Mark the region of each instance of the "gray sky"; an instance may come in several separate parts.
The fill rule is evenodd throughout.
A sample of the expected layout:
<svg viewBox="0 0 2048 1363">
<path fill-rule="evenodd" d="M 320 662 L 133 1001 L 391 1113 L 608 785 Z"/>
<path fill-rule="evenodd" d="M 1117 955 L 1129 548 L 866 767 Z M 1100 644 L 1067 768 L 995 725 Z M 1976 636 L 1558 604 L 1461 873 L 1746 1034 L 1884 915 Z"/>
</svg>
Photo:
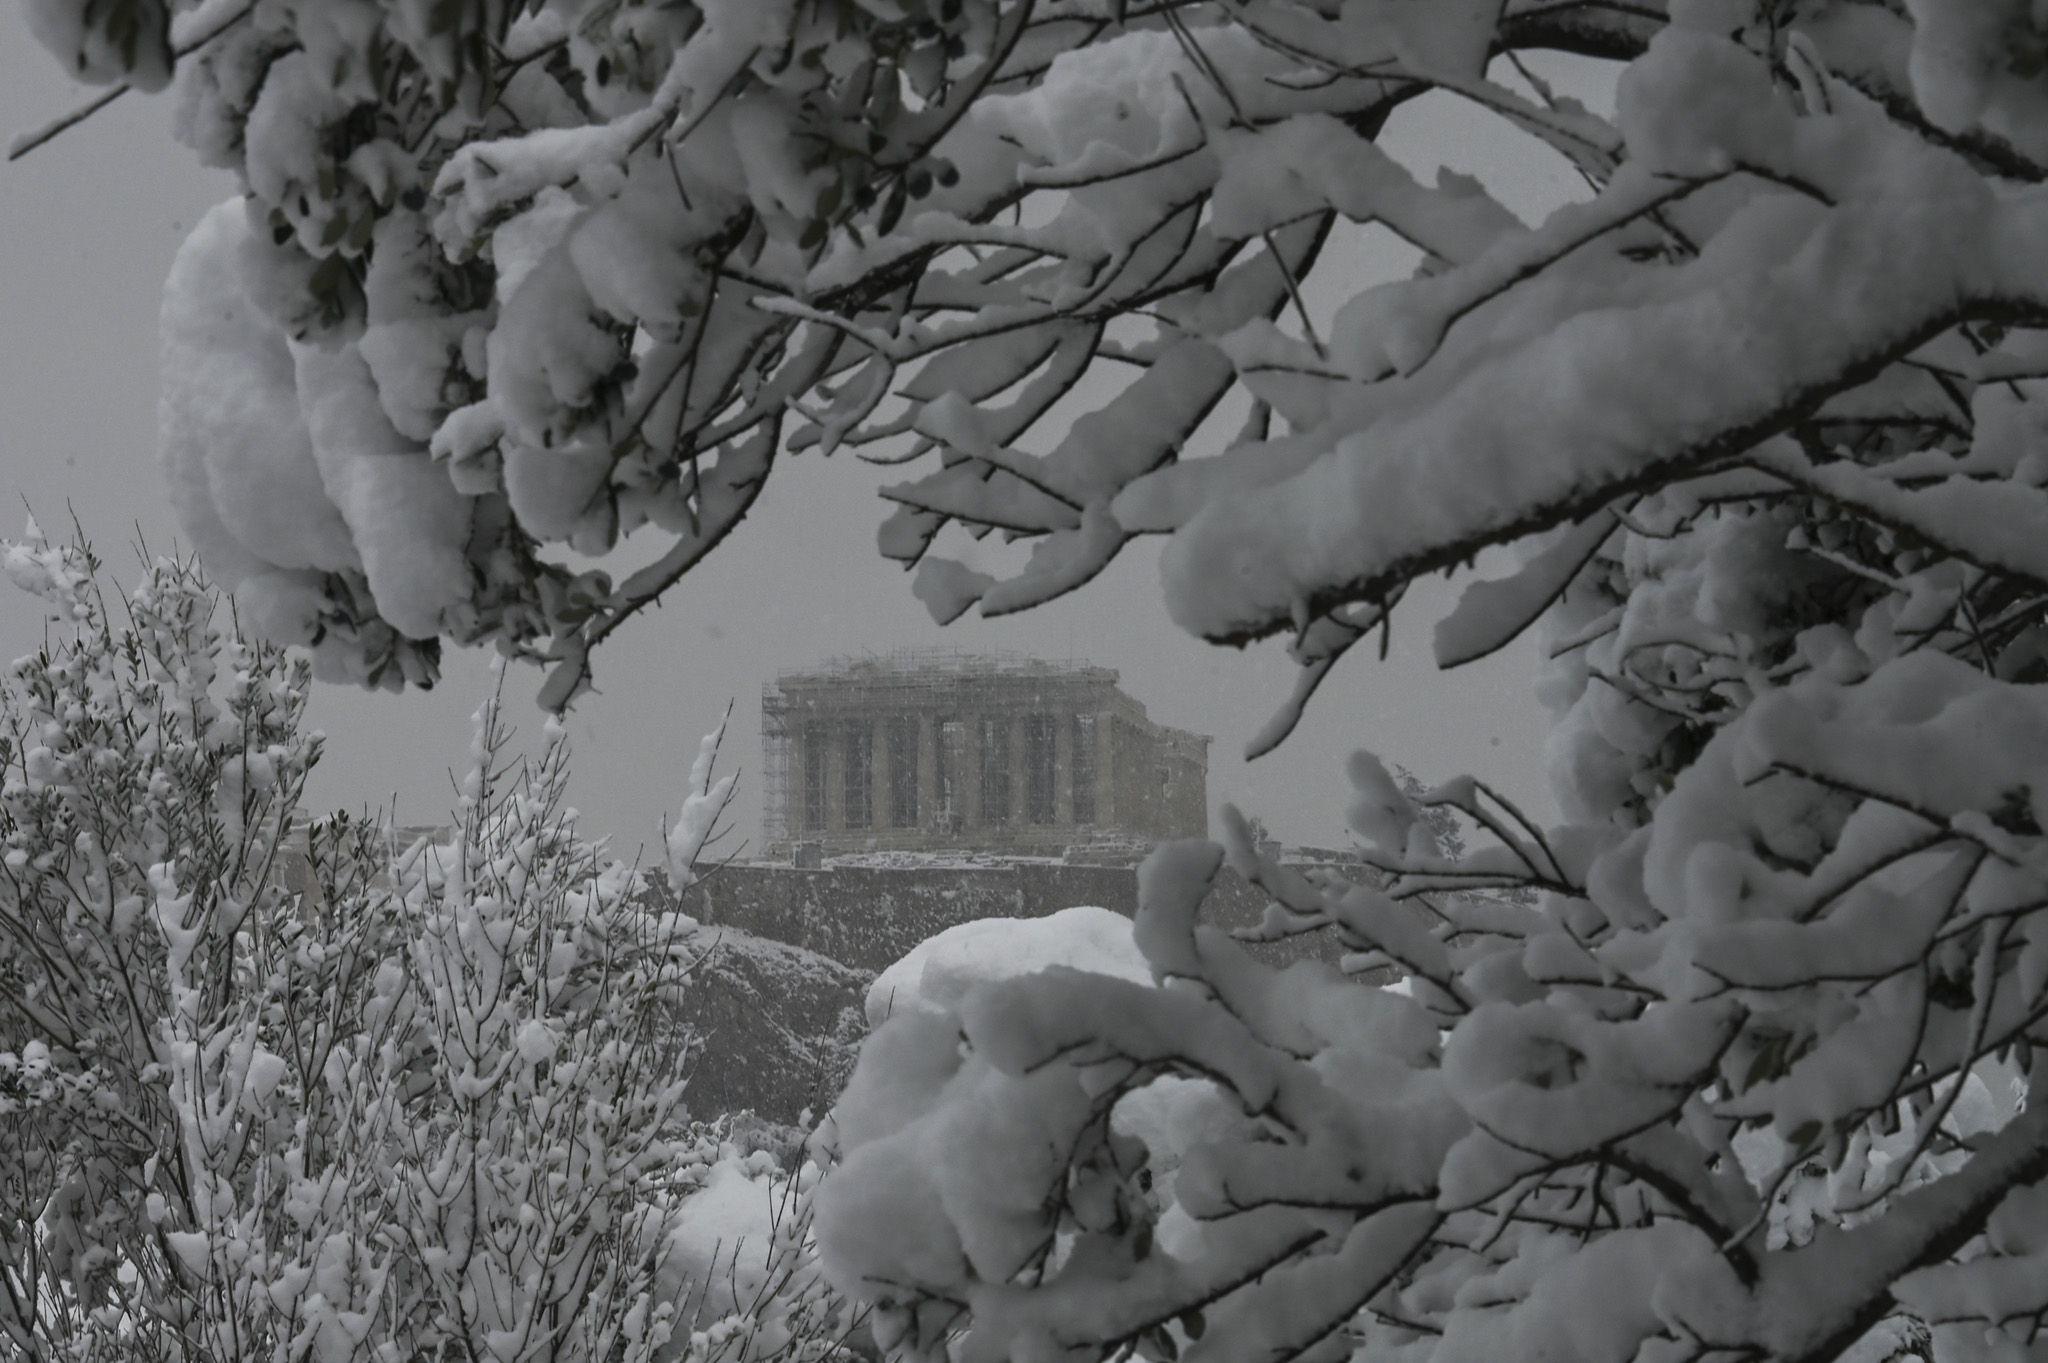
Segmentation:
<svg viewBox="0 0 2048 1363">
<path fill-rule="evenodd" d="M 1234 800 L 1289 841 L 1328 845 L 1343 840 L 1344 755 L 1364 745 L 1432 780 L 1471 770 L 1547 818 L 1553 807 L 1541 775 L 1542 716 L 1529 694 L 1536 654 L 1527 642 L 1450 675 L 1428 662 L 1428 624 L 1456 598 L 1435 582 L 1396 617 L 1391 658 L 1340 664 L 1290 742 L 1255 764 L 1241 761 L 1243 745 L 1289 692 L 1293 669 L 1277 646 L 1223 651 L 1181 634 L 1164 616 L 1153 543 L 1127 553 L 1091 588 L 1020 617 L 934 626 L 900 568 L 875 553 L 876 485 L 902 477 L 843 455 L 782 463 L 751 520 L 653 611 L 610 641 L 598 656 L 599 695 L 581 702 L 570 724 L 576 752 L 572 802 L 624 851 L 656 837 L 663 811 L 674 809 L 698 737 L 732 698 L 736 703 L 725 756 L 743 769 L 735 822 L 741 836 L 758 839 L 759 690 L 776 672 L 840 654 L 907 646 L 996 647 L 1111 666 L 1156 720 L 1211 735 L 1211 806 Z M 129 96 L 22 161 L 0 167 L 0 485 L 17 510 L 0 510 L 0 532 L 18 534 L 26 497 L 53 536 L 65 527 L 67 502 L 112 567 L 131 576 L 136 526 L 158 552 L 178 539 L 155 467 L 156 314 L 161 283 L 185 231 L 208 206 L 236 192 L 229 176 L 202 170 L 170 136 L 171 99 Z M 435 693 L 391 696 L 323 686 L 312 709 L 330 744 L 312 793 L 317 807 L 396 804 L 403 823 L 438 821 L 452 800 L 448 772 L 466 762 L 470 718 L 488 683 L 481 656 L 451 653 Z M 67 83 L 10 6 L 0 9 L 0 136 L 42 124 L 91 94 Z M 41 640 L 37 603 L 0 582 L 0 656 L 19 656 Z M 1521 203 L 1552 203 L 1570 187 L 1555 165 L 1503 177 Z M 537 672 L 512 672 L 508 712 L 527 733 L 538 731 Z M 1436 113 L 1427 136 L 1461 139 Z M 1359 269 L 1399 264 L 1365 249 Z"/>
</svg>

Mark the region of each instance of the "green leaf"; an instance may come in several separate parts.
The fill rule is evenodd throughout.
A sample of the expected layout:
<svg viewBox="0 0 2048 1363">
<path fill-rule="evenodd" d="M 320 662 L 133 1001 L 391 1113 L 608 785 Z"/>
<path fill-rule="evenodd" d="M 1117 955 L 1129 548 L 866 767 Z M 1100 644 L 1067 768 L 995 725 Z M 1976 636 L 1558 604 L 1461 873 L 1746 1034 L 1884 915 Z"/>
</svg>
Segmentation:
<svg viewBox="0 0 2048 1363">
<path fill-rule="evenodd" d="M 1782 1060 L 1786 1037 L 1782 1034 L 1773 1034 L 1759 1047 L 1746 1072 L 1743 1084 L 1744 1091 L 1767 1079 L 1779 1077 L 1783 1073 Z"/>
<path fill-rule="evenodd" d="M 900 176 L 892 182 L 884 200 L 877 224 L 878 235 L 886 235 L 894 230 L 901 218 L 906 203 L 907 189 Z"/>
<path fill-rule="evenodd" d="M 321 258 L 308 280 L 308 291 L 317 298 L 331 295 L 338 289 L 345 272 L 345 263 L 340 255 L 330 255 Z"/>
<path fill-rule="evenodd" d="M 1927 989 L 1927 997 L 1930 1002 L 1955 1012 L 1966 1012 L 1974 1006 L 1975 994 L 1972 980 L 1967 973 L 1959 972 L 1953 975 L 1936 973 L 1930 978 Z"/>
</svg>

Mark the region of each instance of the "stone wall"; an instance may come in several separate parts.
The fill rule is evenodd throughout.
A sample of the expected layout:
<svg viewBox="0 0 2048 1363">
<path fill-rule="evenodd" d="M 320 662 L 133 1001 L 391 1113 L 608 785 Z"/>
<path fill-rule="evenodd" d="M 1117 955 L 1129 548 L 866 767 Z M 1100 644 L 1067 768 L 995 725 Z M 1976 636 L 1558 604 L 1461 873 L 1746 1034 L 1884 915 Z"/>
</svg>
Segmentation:
<svg viewBox="0 0 2048 1363">
<path fill-rule="evenodd" d="M 1134 867 L 1019 862 L 911 867 L 831 866 L 812 870 L 772 864 L 729 864 L 712 871 L 684 895 L 683 909 L 706 924 L 726 924 L 750 934 L 798 946 L 863 970 L 881 971 L 926 938 L 957 924 L 988 917 L 1043 917 L 1076 905 L 1096 905 L 1130 917 L 1137 907 L 1137 879 Z M 1204 910 L 1203 921 L 1227 929 L 1254 925 L 1264 916 L 1264 897 L 1225 867 Z M 1312 954 L 1332 959 L 1335 948 L 1321 935 L 1279 948 L 1260 948 L 1257 954 L 1282 961 Z"/>
<path fill-rule="evenodd" d="M 698 1117 L 747 1109 L 778 1123 L 794 1123 L 805 1108 L 816 1115 L 829 1106 L 850 1070 L 865 1029 L 862 1002 L 873 976 L 932 935 L 964 922 L 991 917 L 1043 917 L 1077 905 L 1095 905 L 1129 916 L 1137 909 L 1136 867 L 1016 861 L 908 866 L 834 865 L 809 870 L 781 864 L 732 864 L 712 869 L 682 897 L 681 908 L 711 928 L 713 945 L 676 1015 L 706 1042 L 695 1063 L 687 1102 Z M 1225 929 L 1254 925 L 1264 916 L 1264 897 L 1225 867 L 1203 909 L 1202 922 Z M 1328 933 L 1251 947 L 1252 954 L 1275 966 L 1306 957 L 1334 962 L 1339 951 Z"/>
</svg>

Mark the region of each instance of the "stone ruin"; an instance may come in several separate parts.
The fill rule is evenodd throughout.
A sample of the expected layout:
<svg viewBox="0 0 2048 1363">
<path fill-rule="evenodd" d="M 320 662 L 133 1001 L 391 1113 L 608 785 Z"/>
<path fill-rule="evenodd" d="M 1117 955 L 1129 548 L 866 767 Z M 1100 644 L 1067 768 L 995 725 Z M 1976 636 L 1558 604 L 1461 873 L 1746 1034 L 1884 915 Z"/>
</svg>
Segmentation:
<svg viewBox="0 0 2048 1363">
<path fill-rule="evenodd" d="M 813 865 L 846 854 L 976 852 L 1012 856 L 1066 856 L 1088 861 L 1087 850 L 1141 849 L 1163 839 L 1200 836 L 1206 828 L 1206 737 L 1161 725 L 1118 686 L 1118 672 L 1082 662 L 1051 662 L 1015 655 L 923 650 L 832 660 L 815 669 L 785 672 L 763 689 L 764 860 Z"/>
</svg>

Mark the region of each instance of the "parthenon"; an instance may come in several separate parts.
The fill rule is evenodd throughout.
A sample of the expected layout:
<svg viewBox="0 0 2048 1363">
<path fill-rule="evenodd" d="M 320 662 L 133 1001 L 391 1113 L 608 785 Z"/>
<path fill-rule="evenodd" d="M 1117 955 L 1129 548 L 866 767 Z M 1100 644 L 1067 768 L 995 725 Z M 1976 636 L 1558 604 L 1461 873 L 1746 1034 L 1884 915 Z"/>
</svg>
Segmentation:
<svg viewBox="0 0 2048 1363">
<path fill-rule="evenodd" d="M 1057 855 L 1077 845 L 1131 843 L 1200 835 L 1206 827 L 1206 737 L 1153 723 L 1142 705 L 1119 689 L 1117 671 L 1080 662 L 1050 662 L 1009 654 L 905 651 L 830 661 L 815 669 L 783 673 L 763 689 L 766 842 L 769 857 L 787 857 L 798 844 L 814 844 L 825 856 L 875 851 L 975 850 L 1020 855 Z"/>
</svg>

